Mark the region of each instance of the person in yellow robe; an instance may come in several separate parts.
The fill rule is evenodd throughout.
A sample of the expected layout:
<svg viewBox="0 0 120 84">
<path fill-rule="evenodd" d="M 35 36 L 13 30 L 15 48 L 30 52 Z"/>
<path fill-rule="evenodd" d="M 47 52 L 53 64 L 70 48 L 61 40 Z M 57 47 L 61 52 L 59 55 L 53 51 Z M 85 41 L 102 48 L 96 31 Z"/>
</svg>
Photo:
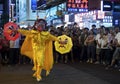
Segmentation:
<svg viewBox="0 0 120 84">
<path fill-rule="evenodd" d="M 45 20 L 43 19 L 39 19 L 35 22 L 34 27 L 34 29 L 32 30 L 28 30 L 18 29 L 17 31 L 26 36 L 26 37 L 22 45 L 21 50 L 21 54 L 22 54 L 27 56 L 33 60 L 33 63 L 34 65 L 32 70 L 36 71 L 34 72 L 33 77 L 35 77 L 37 80 L 38 81 L 42 80 L 41 73 L 41 72 L 43 69 L 46 70 L 46 76 L 49 75 L 51 68 L 52 70 L 53 64 L 53 60 L 52 41 L 56 41 L 58 40 L 57 37 L 56 37 L 48 32 L 46 28 L 46 24 L 47 24 Z"/>
</svg>

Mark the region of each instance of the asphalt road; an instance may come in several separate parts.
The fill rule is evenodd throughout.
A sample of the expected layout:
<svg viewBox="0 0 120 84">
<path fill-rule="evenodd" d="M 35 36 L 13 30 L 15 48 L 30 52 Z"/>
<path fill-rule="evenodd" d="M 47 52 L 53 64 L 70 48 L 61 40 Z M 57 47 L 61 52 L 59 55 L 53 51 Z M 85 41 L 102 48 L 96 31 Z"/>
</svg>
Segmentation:
<svg viewBox="0 0 120 84">
<path fill-rule="evenodd" d="M 42 72 L 42 81 L 38 82 L 37 83 L 36 79 L 32 78 L 33 71 L 30 69 L 32 69 L 32 65 L 30 64 L 21 65 L 13 66 L 2 66 L 0 72 L 0 84 L 120 84 L 120 79 L 119 81 L 120 76 L 120 72 L 117 70 L 105 70 L 105 67 L 103 65 L 99 65 L 83 63 L 71 63 L 67 64 L 57 63 L 59 64 L 54 64 L 54 66 L 49 76 L 47 78 L 45 75 L 45 71 Z"/>
</svg>

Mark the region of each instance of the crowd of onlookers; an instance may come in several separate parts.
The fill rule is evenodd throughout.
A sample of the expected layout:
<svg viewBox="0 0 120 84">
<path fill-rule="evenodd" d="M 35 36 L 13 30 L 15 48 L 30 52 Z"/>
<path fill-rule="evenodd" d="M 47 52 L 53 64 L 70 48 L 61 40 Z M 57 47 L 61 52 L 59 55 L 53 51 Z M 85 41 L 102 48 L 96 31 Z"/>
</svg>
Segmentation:
<svg viewBox="0 0 120 84">
<path fill-rule="evenodd" d="M 77 24 L 78 23 L 74 23 L 73 25 L 65 27 L 65 29 L 63 26 L 56 28 L 52 26 L 51 25 L 50 32 L 53 34 L 57 36 L 64 34 L 65 34 L 71 37 L 73 42 L 73 46 L 71 52 L 66 54 L 63 55 L 65 56 L 61 56 L 61 54 L 55 51 L 54 50 L 55 61 L 56 63 L 60 61 L 62 59 L 63 62 L 66 63 L 69 61 L 74 62 L 84 62 L 98 64 L 102 64 L 106 66 L 106 69 L 113 68 L 115 67 L 113 66 L 118 66 L 119 68 L 120 60 L 120 31 L 119 27 L 115 27 L 107 28 L 104 26 L 99 27 L 101 28 L 96 28 L 96 25 L 92 25 L 91 28 L 86 28 L 80 29 Z"/>
<path fill-rule="evenodd" d="M 55 49 L 55 47 L 53 47 L 54 53 L 54 57 L 55 63 L 62 62 L 66 63 L 69 62 L 84 62 L 97 64 L 101 64 L 106 65 L 106 69 L 113 68 L 116 64 L 119 68 L 120 50 L 120 31 L 119 27 L 109 28 L 104 27 L 106 26 L 101 26 L 100 28 L 96 28 L 96 25 L 92 25 L 91 28 L 84 28 L 80 29 L 77 24 L 77 23 L 72 24 L 74 25 L 64 27 L 64 26 L 59 27 L 55 28 L 54 26 L 50 26 L 48 27 L 48 31 L 50 31 L 50 33 L 56 36 L 59 36 L 64 34 L 67 35 L 72 38 L 73 44 L 72 50 L 69 53 L 63 54 L 58 53 Z M 1 34 L 0 37 L 0 55 L 1 62 L 3 65 L 6 64 L 13 65 L 18 64 L 22 64 L 31 63 L 31 61 L 30 59 L 26 57 L 21 55 L 20 52 L 20 48 L 23 42 L 25 37 L 23 36 L 14 41 L 10 41 L 5 38 L 3 34 Z M 29 26 L 28 28 L 24 28 L 27 29 L 31 29 L 33 28 Z"/>
</svg>

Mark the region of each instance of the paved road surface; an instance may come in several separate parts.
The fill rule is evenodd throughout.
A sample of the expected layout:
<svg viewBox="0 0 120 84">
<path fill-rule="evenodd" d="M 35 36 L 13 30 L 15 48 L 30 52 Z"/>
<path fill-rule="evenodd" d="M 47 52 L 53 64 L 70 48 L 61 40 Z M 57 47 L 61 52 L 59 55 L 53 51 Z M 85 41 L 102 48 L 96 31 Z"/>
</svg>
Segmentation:
<svg viewBox="0 0 120 84">
<path fill-rule="evenodd" d="M 31 71 L 32 66 L 31 64 L 21 65 L 13 66 L 9 67 L 7 66 L 3 66 L 0 71 L 0 84 L 112 84 L 112 83 L 112 82 L 108 80 L 104 80 L 103 78 L 98 76 L 99 75 L 94 75 L 97 73 L 92 72 L 92 69 L 91 71 L 93 65 L 85 64 L 62 64 L 58 63 L 60 64 L 55 64 L 53 68 L 53 69 L 48 77 L 45 76 L 45 71 L 42 72 L 42 74 L 43 80 L 39 82 L 36 81 L 36 79 L 32 78 L 32 73 L 33 75 L 32 69 Z M 96 68 L 100 65 L 96 65 L 96 66 L 93 67 Z M 114 81 L 113 84 L 115 84 L 115 83 Z M 118 79 L 120 78 L 120 75 L 119 77 Z M 119 81 L 116 82 L 119 82 L 119 83 L 120 84 L 120 83 Z M 108 70 L 107 72 L 109 72 Z M 118 73 L 120 73 L 119 71 Z M 87 67 L 88 66 L 90 67 Z"/>
</svg>

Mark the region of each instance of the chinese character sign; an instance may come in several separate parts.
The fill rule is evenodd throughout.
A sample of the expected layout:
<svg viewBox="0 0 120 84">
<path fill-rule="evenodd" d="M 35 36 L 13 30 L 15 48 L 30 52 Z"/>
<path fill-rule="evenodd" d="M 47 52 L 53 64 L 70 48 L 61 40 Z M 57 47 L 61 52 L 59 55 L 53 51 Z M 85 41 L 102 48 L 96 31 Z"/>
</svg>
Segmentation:
<svg viewBox="0 0 120 84">
<path fill-rule="evenodd" d="M 67 0 L 67 8 L 69 12 L 73 12 L 71 11 L 76 12 L 82 12 L 87 11 L 83 9 L 88 9 L 88 0 Z M 81 9 L 82 9 L 82 10 L 81 11 Z"/>
</svg>

